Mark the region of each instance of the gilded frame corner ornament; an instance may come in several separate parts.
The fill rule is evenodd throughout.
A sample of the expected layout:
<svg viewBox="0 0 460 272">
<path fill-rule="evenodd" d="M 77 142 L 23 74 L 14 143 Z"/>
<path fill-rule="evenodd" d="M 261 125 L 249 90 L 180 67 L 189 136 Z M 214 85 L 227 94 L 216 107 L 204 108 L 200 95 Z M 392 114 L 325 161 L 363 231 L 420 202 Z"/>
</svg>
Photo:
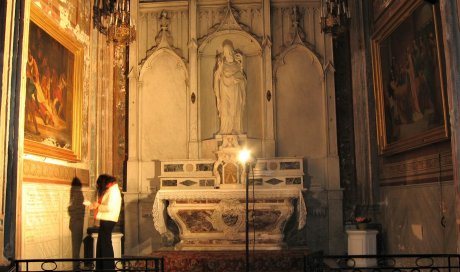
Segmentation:
<svg viewBox="0 0 460 272">
<path fill-rule="evenodd" d="M 397 11 L 390 17 L 384 18 L 385 22 L 379 22 L 379 28 L 375 30 L 371 43 L 373 68 L 374 94 L 376 105 L 377 137 L 379 149 L 379 154 L 385 156 L 400 153 L 445 140 L 449 138 L 445 84 L 444 59 L 442 48 L 442 37 L 440 36 L 439 7 L 420 0 L 403 2 Z"/>
</svg>

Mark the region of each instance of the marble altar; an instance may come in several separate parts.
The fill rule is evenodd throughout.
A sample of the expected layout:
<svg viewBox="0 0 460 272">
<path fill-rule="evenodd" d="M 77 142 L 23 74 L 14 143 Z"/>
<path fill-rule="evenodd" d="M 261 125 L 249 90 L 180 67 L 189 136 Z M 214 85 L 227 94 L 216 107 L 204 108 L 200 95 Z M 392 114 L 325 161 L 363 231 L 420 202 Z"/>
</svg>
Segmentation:
<svg viewBox="0 0 460 272">
<path fill-rule="evenodd" d="M 176 249 L 208 250 L 242 250 L 245 246 L 246 194 L 245 183 L 249 180 L 249 226 L 251 235 L 250 242 L 258 249 L 268 249 L 273 250 L 285 248 L 283 231 L 286 223 L 296 210 L 297 228 L 301 229 L 305 226 L 306 218 L 306 208 L 302 193 L 303 189 L 303 170 L 302 159 L 296 158 L 276 158 L 255 160 L 251 163 L 243 165 L 238 161 L 238 154 L 246 144 L 244 135 L 217 135 L 220 146 L 216 152 L 217 160 L 184 160 L 162 161 L 160 181 L 161 188 L 157 193 L 153 207 L 153 217 L 156 230 L 167 239 L 174 240 L 174 235 L 167 227 L 167 215 L 178 225 L 180 242 L 175 245 Z M 248 179 L 246 177 L 245 167 L 251 167 Z"/>
<path fill-rule="evenodd" d="M 169 232 L 165 223 L 165 215 L 166 211 L 177 224 L 180 231 L 180 242 L 176 245 L 176 249 L 217 250 L 244 250 L 245 242 L 245 189 L 241 189 L 206 189 L 185 191 L 169 190 L 160 190 L 156 197 L 153 210 L 155 227 L 162 234 Z M 288 189 L 262 189 L 250 190 L 250 209 L 249 213 L 250 237 L 250 245 L 255 244 L 256 249 L 281 249 L 285 247 L 283 230 L 286 223 L 294 211 L 293 200 L 297 200 L 296 214 L 299 229 L 303 228 L 305 224 L 306 213 L 305 204 L 300 190 L 296 188 Z"/>
</svg>

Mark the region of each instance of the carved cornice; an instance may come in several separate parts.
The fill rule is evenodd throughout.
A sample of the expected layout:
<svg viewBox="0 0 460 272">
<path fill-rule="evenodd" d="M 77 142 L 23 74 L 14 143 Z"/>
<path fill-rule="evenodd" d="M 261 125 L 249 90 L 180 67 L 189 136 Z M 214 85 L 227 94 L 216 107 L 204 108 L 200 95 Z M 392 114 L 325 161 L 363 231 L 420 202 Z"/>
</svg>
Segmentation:
<svg viewBox="0 0 460 272">
<path fill-rule="evenodd" d="M 453 171 L 452 157 L 450 152 L 444 152 L 446 153 L 435 154 L 424 156 L 392 163 L 381 163 L 379 177 L 381 181 L 382 185 L 401 185 L 415 183 L 424 183 L 446 181 L 452 179 Z"/>
<path fill-rule="evenodd" d="M 70 185 L 75 177 L 79 179 L 82 185 L 89 186 L 89 170 L 85 169 L 81 169 L 70 167 L 31 160 L 23 160 L 23 177 L 24 181 L 31 182 L 39 182 L 59 184 L 66 184 Z"/>
</svg>

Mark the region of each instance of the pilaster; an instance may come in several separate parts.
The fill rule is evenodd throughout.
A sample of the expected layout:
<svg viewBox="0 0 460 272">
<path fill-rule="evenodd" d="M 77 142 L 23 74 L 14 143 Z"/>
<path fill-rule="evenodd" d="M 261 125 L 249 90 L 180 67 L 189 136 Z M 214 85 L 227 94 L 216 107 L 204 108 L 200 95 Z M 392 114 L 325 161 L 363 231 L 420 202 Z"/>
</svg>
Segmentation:
<svg viewBox="0 0 460 272">
<path fill-rule="evenodd" d="M 189 45 L 188 43 L 189 51 L 189 100 L 190 109 L 189 122 L 189 158 L 198 158 L 199 154 L 198 129 L 198 106 L 200 98 L 198 95 L 198 55 L 197 32 L 197 0 L 190 0 L 189 5 Z"/>
<path fill-rule="evenodd" d="M 270 0 L 263 0 L 263 16 L 264 20 L 263 27 L 263 41 L 262 45 L 263 55 L 263 71 L 265 80 L 264 82 L 262 94 L 264 109 L 263 107 L 264 119 L 263 136 L 264 140 L 262 154 L 266 157 L 271 157 L 275 156 L 274 123 L 274 103 L 273 103 L 275 95 L 273 93 L 272 50 L 271 25 L 271 21 Z"/>
</svg>

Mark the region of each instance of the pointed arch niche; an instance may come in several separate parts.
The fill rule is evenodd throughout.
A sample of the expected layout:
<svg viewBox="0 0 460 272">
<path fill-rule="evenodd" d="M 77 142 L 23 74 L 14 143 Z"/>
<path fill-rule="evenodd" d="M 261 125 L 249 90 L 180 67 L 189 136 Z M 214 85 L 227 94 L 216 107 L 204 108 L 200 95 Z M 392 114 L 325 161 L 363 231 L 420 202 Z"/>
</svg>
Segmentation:
<svg viewBox="0 0 460 272">
<path fill-rule="evenodd" d="M 313 158 L 319 158 L 327 156 L 327 141 L 328 137 L 327 128 L 327 117 L 326 100 L 324 88 L 324 76 L 320 60 L 316 54 L 306 46 L 300 44 L 296 44 L 289 47 L 278 56 L 276 60 L 274 74 L 275 72 L 276 120 L 276 151 L 277 155 L 282 157 L 297 156 Z"/>
<path fill-rule="evenodd" d="M 184 62 L 172 49 L 166 48 L 161 48 L 156 51 L 149 57 L 141 68 L 139 80 L 139 106 L 140 150 L 140 158 L 144 161 L 148 161 L 162 159 L 183 159 L 188 157 L 188 127 L 187 114 L 188 110 L 187 95 L 187 70 Z"/>
<path fill-rule="evenodd" d="M 199 85 L 199 112 L 200 130 L 201 140 L 212 139 L 219 129 L 219 123 L 215 95 L 213 91 L 213 78 L 216 61 L 216 52 L 221 52 L 223 40 L 231 40 L 235 49 L 244 55 L 244 69 L 247 78 L 246 97 L 245 109 L 243 115 L 243 131 L 251 139 L 262 139 L 263 135 L 263 116 L 262 112 L 263 104 L 263 70 L 262 49 L 258 41 L 247 32 L 239 30 L 227 30 L 214 33 L 208 37 L 203 41 L 198 49 L 199 57 L 198 61 L 199 73 L 198 77 Z"/>
</svg>

